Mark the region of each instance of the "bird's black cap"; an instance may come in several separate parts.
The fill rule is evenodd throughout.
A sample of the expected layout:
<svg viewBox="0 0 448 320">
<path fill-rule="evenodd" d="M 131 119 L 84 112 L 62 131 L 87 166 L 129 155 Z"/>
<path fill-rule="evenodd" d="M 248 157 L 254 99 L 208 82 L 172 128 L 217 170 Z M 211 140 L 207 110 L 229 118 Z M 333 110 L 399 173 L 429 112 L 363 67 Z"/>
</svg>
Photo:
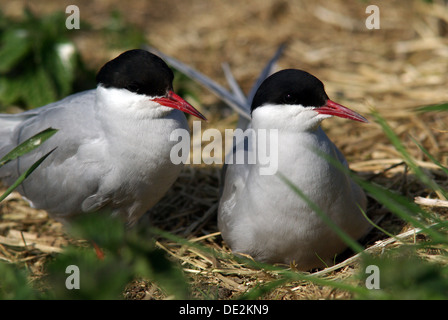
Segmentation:
<svg viewBox="0 0 448 320">
<path fill-rule="evenodd" d="M 302 70 L 294 69 L 286 69 L 275 73 L 264 80 L 257 91 L 252 102 L 251 111 L 252 112 L 258 107 L 268 104 L 274 104 L 283 105 L 287 104 L 292 105 L 299 104 L 306 107 L 309 106 L 319 107 L 325 105 L 328 99 L 323 83 L 314 76 Z"/>
<path fill-rule="evenodd" d="M 114 59 L 106 63 L 99 71 L 96 78 L 97 83 L 107 88 L 111 87 L 116 88 L 123 88 L 136 93 L 151 96 L 164 96 L 170 90 L 172 90 L 172 83 L 174 76 L 172 71 L 162 59 L 155 55 L 147 51 L 139 49 L 135 49 L 124 52 Z"/>
</svg>

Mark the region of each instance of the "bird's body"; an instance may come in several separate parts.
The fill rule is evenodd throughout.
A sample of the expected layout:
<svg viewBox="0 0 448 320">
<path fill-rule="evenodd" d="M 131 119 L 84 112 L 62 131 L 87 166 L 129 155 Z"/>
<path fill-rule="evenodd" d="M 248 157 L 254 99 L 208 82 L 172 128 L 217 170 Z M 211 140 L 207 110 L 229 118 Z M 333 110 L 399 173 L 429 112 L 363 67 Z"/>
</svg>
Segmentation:
<svg viewBox="0 0 448 320">
<path fill-rule="evenodd" d="M 258 261 L 274 263 L 286 263 L 295 262 L 304 271 L 321 265 L 322 259 L 330 265 L 335 255 L 346 248 L 345 244 L 317 214 L 277 175 L 260 175 L 259 164 L 247 165 L 238 164 L 227 166 L 225 180 L 233 181 L 233 184 L 225 183 L 219 209 L 219 227 L 223 237 L 234 252 L 248 254 Z M 345 161 L 339 151 L 319 126 L 314 132 L 291 133 L 279 131 L 279 141 L 289 141 L 279 146 L 278 172 L 282 174 L 298 187 L 306 186 L 305 194 L 309 200 L 320 205 L 322 210 L 327 213 L 339 227 L 356 239 L 365 234 L 367 226 L 364 217 L 360 214 L 357 203 L 365 210 L 366 200 L 361 189 L 342 172 L 334 168 L 322 157 L 311 150 L 318 146 L 319 150 L 341 161 Z M 309 168 L 310 163 L 319 168 L 319 173 Z"/>
<path fill-rule="evenodd" d="M 359 208 L 366 209 L 366 198 L 364 192 L 343 172 L 335 168 L 319 153 L 323 153 L 336 159 L 347 167 L 346 159 L 320 127 L 321 120 L 335 114 L 328 106 L 336 105 L 328 99 L 322 87 L 312 79 L 297 70 L 276 73 L 263 83 L 254 99 L 252 106 L 252 120 L 249 126 L 256 131 L 260 129 L 278 130 L 278 144 L 267 146 L 270 151 L 275 147 L 278 155 L 278 172 L 289 180 L 303 192 L 309 200 L 318 205 L 342 230 L 355 239 L 359 238 L 367 232 L 369 225 Z M 258 261 L 273 263 L 296 263 L 299 269 L 304 270 L 322 266 L 333 261 L 336 255 L 345 249 L 346 245 L 302 198 L 276 174 L 272 175 L 260 175 L 260 163 L 254 164 L 228 164 L 225 171 L 224 185 L 218 211 L 218 225 L 224 239 L 234 252 L 248 254 Z M 337 112 L 348 112 L 345 116 L 363 122 L 363 118 L 341 106 L 337 105 Z M 296 79 L 304 76 L 306 80 Z"/>
<path fill-rule="evenodd" d="M 361 213 L 366 207 L 366 196 L 360 187 L 355 184 L 349 176 L 331 165 L 321 153 L 331 156 L 347 167 L 347 163 L 343 155 L 321 129 L 320 124 L 326 117 L 337 116 L 363 122 L 368 121 L 353 111 L 331 101 L 325 92 L 322 82 L 306 72 L 292 69 L 282 70 L 268 77 L 285 46 L 281 45 L 262 71 L 248 95 L 244 94 L 226 65 L 222 65 L 231 91 L 227 90 L 204 75 L 179 61 L 153 48 L 148 49 L 165 58 L 169 63 L 213 92 L 240 115 L 238 127 L 244 130 L 248 128 L 254 130 L 256 136 L 259 129 L 278 130 L 278 144 L 267 146 L 266 151 L 277 147 L 278 161 L 277 172 L 285 177 L 303 192 L 307 198 L 320 207 L 332 220 L 335 224 L 353 238 L 358 239 L 367 233 L 371 226 Z M 261 174 L 260 166 L 266 168 L 263 162 L 239 164 L 237 160 L 241 149 L 253 156 L 256 139 L 243 139 L 233 149 L 234 153 L 226 156 L 227 160 L 234 158 L 232 164 L 228 163 L 223 166 L 221 197 L 218 209 L 218 225 L 223 238 L 234 252 L 248 254 L 261 262 L 282 263 L 295 262 L 298 269 L 306 270 L 332 263 L 335 256 L 346 248 L 345 244 L 307 203 L 282 180 L 278 174 Z"/>
<path fill-rule="evenodd" d="M 199 117 L 199 113 L 172 92 L 172 72 L 159 58 L 142 50 L 133 50 L 123 54 L 118 64 L 124 71 L 117 70 L 117 66 L 105 65 L 98 75 L 99 84 L 96 90 L 91 90 L 72 95 L 60 101 L 16 115 L 0 115 L 0 157 L 28 138 L 49 127 L 58 129 L 57 133 L 37 149 L 0 168 L 0 179 L 7 184 L 11 183 L 43 155 L 56 148 L 54 152 L 28 177 L 18 190 L 34 207 L 46 210 L 54 217 L 64 221 L 69 220 L 74 216 L 103 209 L 121 217 L 129 224 L 135 223 L 141 215 L 159 201 L 177 178 L 183 166 L 173 164 L 170 158 L 170 151 L 175 142 L 169 139 L 171 132 L 179 128 L 189 130 L 183 110 Z M 151 78 L 162 85 L 154 90 L 154 84 L 144 78 L 147 72 L 156 72 Z M 133 75 L 132 67 L 142 68 L 143 75 Z M 151 68 L 144 67 L 148 60 Z M 127 73 L 131 78 L 123 80 Z"/>
</svg>

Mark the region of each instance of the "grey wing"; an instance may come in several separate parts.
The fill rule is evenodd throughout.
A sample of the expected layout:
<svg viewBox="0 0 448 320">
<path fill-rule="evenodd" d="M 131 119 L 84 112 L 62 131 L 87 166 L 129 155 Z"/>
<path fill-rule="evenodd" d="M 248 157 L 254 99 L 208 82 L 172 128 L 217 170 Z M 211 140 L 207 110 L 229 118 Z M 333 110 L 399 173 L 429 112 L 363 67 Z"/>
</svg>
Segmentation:
<svg viewBox="0 0 448 320">
<path fill-rule="evenodd" d="M 34 163 L 44 155 L 54 149 L 55 150 L 24 182 L 17 190 L 37 208 L 41 208 L 56 214 L 74 214 L 82 211 L 81 204 L 85 199 L 95 194 L 99 187 L 100 179 L 110 169 L 100 160 L 105 158 L 101 140 L 105 138 L 100 135 L 99 124 L 96 119 L 93 106 L 95 99 L 95 92 L 91 90 L 74 95 L 60 101 L 26 113 L 10 117 L 7 122 L 4 118 L 0 118 L 0 124 L 8 122 L 10 126 L 9 137 L 2 137 L 1 152 L 11 149 L 35 134 L 49 127 L 56 128 L 58 132 L 38 148 L 14 161 L 0 169 L 0 177 L 2 177 L 9 185 Z M 13 122 L 20 122 L 14 127 Z"/>
<path fill-rule="evenodd" d="M 221 232 L 226 232 L 221 228 L 225 228 L 226 223 L 221 223 L 222 220 L 227 220 L 232 213 L 237 201 L 238 196 L 240 195 L 245 187 L 250 168 L 251 165 L 247 163 L 248 154 L 251 150 L 251 145 L 250 145 L 247 137 L 246 137 L 238 143 L 240 144 L 234 144 L 233 148 L 226 157 L 226 162 L 223 166 L 221 179 L 220 200 L 218 211 L 219 215 L 218 220 Z M 237 163 L 237 154 L 240 150 L 244 153 L 244 163 Z"/>
<path fill-rule="evenodd" d="M 231 165 L 226 171 L 225 178 L 226 182 L 223 187 L 218 208 L 218 226 L 221 232 L 224 234 L 226 233 L 226 226 L 229 224 L 225 222 L 229 220 L 229 219 L 237 202 L 237 197 L 238 195 L 244 187 L 244 180 L 242 176 L 240 171 L 237 167 L 242 165 Z"/>
<path fill-rule="evenodd" d="M 333 142 L 332 142 L 334 150 L 335 150 L 336 155 L 336 159 L 340 162 L 346 167 L 348 168 L 349 166 L 347 161 L 345 157 L 342 153 L 336 146 Z"/>
<path fill-rule="evenodd" d="M 350 185 L 351 185 L 351 189 L 354 200 L 359 204 L 361 208 L 365 211 L 367 206 L 367 199 L 365 193 L 361 187 L 355 183 L 355 181 L 349 177 L 348 177 Z M 341 162 L 343 166 L 349 169 L 349 165 L 345 157 L 342 153 L 336 146 L 333 142 L 331 142 L 336 155 L 336 159 L 340 162 Z"/>
</svg>

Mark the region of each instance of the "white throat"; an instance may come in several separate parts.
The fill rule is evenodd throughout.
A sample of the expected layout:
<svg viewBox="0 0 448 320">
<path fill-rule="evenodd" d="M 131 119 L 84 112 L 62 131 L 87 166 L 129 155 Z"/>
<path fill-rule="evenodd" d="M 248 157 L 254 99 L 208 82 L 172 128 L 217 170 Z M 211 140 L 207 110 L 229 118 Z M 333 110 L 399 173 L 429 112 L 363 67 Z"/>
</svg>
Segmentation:
<svg viewBox="0 0 448 320">
<path fill-rule="evenodd" d="M 125 89 L 109 88 L 105 88 L 100 85 L 97 88 L 97 107 L 103 109 L 102 112 L 109 112 L 127 117 L 129 116 L 141 119 L 148 118 L 159 118 L 164 117 L 174 109 L 159 104 L 159 103 L 152 101 L 153 97 L 135 93 Z"/>
<path fill-rule="evenodd" d="M 301 105 L 270 105 L 268 104 L 255 109 L 252 114 L 252 127 L 259 129 L 269 129 L 276 128 L 282 131 L 300 132 L 315 131 L 323 120 L 332 116 L 326 115 L 320 114 L 314 110 L 314 107 L 305 107 Z"/>
</svg>

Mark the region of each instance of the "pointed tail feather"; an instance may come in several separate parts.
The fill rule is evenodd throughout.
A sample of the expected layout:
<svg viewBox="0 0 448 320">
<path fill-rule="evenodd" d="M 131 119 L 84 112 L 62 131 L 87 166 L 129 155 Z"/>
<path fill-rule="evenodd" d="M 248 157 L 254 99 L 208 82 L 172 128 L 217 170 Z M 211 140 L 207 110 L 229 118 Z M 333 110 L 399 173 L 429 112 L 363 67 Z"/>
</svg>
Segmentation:
<svg viewBox="0 0 448 320">
<path fill-rule="evenodd" d="M 247 117 L 248 117 L 247 113 L 243 105 L 241 105 L 240 101 L 231 94 L 224 88 L 209 78 L 197 71 L 177 60 L 161 52 L 154 48 L 145 45 L 143 48 L 159 56 L 176 69 L 198 82 L 205 87 L 215 94 L 233 109 L 241 115 Z"/>
<path fill-rule="evenodd" d="M 144 44 L 143 48 L 159 56 L 172 66 L 208 89 L 215 94 L 240 115 L 239 120 L 238 127 L 245 128 L 251 119 L 250 113 L 250 109 L 252 101 L 257 89 L 267 76 L 269 76 L 273 69 L 275 64 L 282 54 L 285 48 L 286 44 L 281 44 L 273 56 L 262 71 L 253 86 L 248 96 L 245 96 L 237 82 L 233 76 L 227 63 L 223 63 L 222 67 L 228 83 L 232 91 L 230 92 L 206 76 L 188 66 L 176 59 L 169 56 L 154 48 Z"/>
</svg>

